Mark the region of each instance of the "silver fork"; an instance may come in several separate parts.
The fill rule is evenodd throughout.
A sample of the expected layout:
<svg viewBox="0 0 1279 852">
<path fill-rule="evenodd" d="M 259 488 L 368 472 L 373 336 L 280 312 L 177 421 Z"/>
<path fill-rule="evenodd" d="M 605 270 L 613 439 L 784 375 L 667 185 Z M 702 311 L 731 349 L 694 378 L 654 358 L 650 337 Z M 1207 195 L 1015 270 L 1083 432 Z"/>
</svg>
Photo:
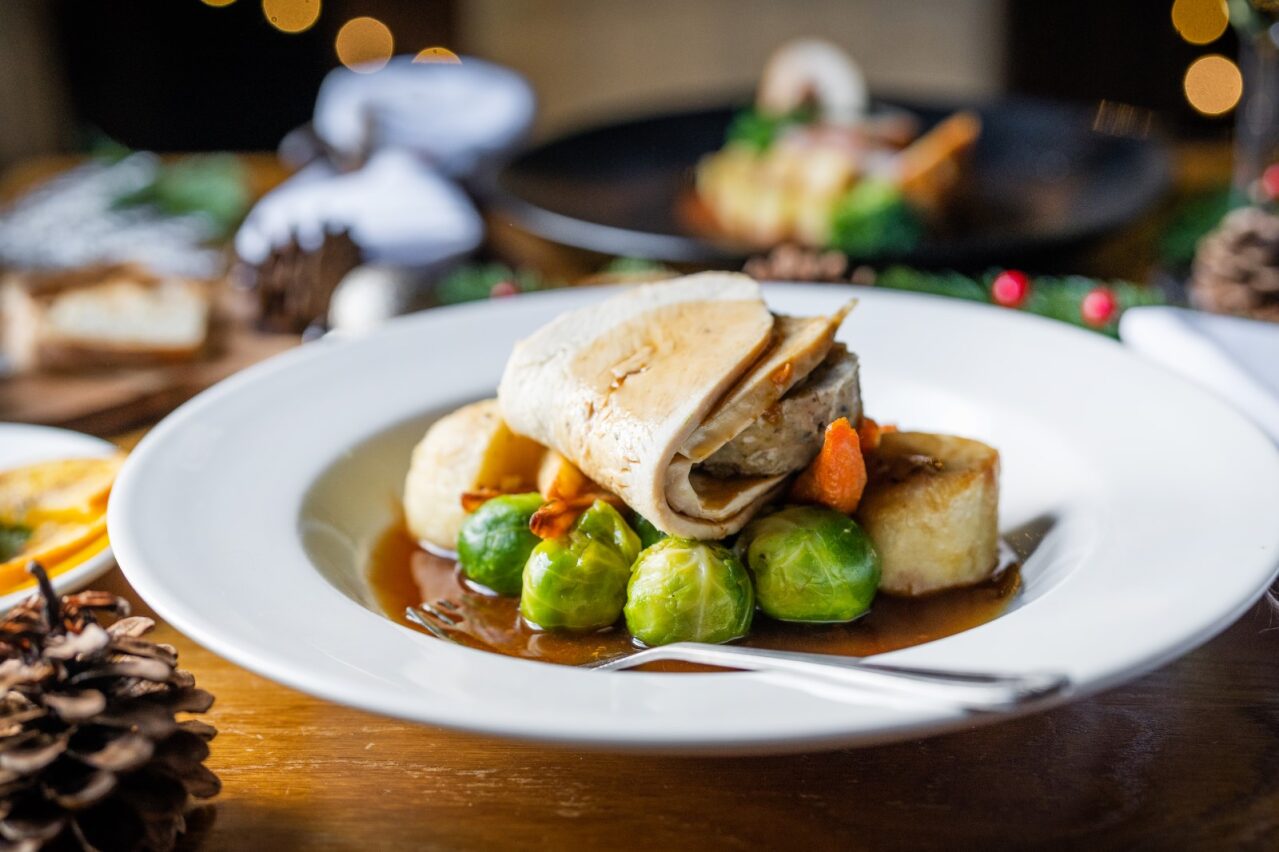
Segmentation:
<svg viewBox="0 0 1279 852">
<path fill-rule="evenodd" d="M 463 617 L 457 604 L 444 598 L 432 603 L 425 600 L 417 606 L 406 607 L 405 618 L 422 627 L 435 637 L 442 640 L 457 643 L 449 631 L 458 627 Z"/>
<path fill-rule="evenodd" d="M 862 658 L 688 642 L 681 642 L 640 650 L 580 665 L 592 671 L 619 671 L 652 662 L 676 661 L 784 675 L 781 681 L 854 690 L 858 697 L 875 694 L 950 704 L 971 711 L 1000 711 L 1042 700 L 1065 691 L 1070 681 L 1063 673 L 1037 672 L 1024 675 L 983 671 L 940 670 L 870 662 Z M 456 641 L 448 632 L 458 626 L 461 617 L 456 606 L 446 600 L 407 608 L 406 617 L 445 641 Z"/>
</svg>

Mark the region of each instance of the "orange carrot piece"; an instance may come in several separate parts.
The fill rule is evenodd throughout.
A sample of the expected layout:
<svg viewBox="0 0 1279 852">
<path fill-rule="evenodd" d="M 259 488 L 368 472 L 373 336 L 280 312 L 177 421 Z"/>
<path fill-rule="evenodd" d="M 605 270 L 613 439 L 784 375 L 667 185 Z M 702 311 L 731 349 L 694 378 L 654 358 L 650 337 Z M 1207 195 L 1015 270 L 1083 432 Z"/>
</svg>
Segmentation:
<svg viewBox="0 0 1279 852">
<path fill-rule="evenodd" d="M 791 498 L 800 502 L 820 504 L 847 514 L 852 514 L 856 509 L 866 485 L 867 473 L 859 436 L 846 418 L 840 418 L 827 426 L 822 447 L 818 455 L 793 483 L 790 493 Z"/>
<path fill-rule="evenodd" d="M 882 434 L 882 429 L 874 419 L 867 417 L 863 417 L 857 428 L 857 432 L 861 449 L 864 454 L 878 448 Z"/>
</svg>

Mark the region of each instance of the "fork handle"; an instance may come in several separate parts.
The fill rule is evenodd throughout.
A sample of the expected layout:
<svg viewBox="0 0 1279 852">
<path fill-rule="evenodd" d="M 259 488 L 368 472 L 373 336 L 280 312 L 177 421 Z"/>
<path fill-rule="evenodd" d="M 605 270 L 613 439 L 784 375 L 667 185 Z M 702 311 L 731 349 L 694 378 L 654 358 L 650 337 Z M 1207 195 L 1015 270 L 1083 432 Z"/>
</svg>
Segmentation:
<svg viewBox="0 0 1279 852">
<path fill-rule="evenodd" d="M 939 670 L 873 663 L 861 659 L 829 655 L 716 645 L 689 642 L 673 644 L 641 652 L 625 659 L 625 667 L 658 660 L 674 660 L 762 672 L 773 672 L 813 679 L 825 683 L 918 699 L 944 702 L 974 711 L 999 711 L 1022 705 L 1061 692 L 1070 681 L 1060 673 L 1044 672 L 1024 675 L 989 672 Z M 615 663 L 611 668 L 624 667 Z"/>
</svg>

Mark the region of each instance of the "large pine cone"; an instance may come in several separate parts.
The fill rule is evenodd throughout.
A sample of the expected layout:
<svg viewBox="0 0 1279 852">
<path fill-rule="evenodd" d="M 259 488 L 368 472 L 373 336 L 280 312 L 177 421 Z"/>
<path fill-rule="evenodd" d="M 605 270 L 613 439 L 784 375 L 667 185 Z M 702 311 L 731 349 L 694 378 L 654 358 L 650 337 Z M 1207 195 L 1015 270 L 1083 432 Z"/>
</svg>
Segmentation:
<svg viewBox="0 0 1279 852">
<path fill-rule="evenodd" d="M 128 617 L 128 602 L 106 592 L 86 592 L 57 599 L 39 567 L 33 566 L 44 591 L 15 608 L 0 624 L 0 838 L 0 850 L 73 849 L 171 849 L 184 826 L 192 798 L 209 798 L 220 790 L 220 780 L 202 764 L 216 730 L 201 721 L 177 721 L 176 712 L 204 713 L 214 700 L 210 694 L 195 687 L 193 675 L 178 669 L 174 648 L 138 638 L 154 626 L 150 618 Z M 98 623 L 102 614 L 119 618 L 106 628 Z"/>
<path fill-rule="evenodd" d="M 1190 299 L 1196 307 L 1211 311 L 1279 322 L 1279 216 L 1257 207 L 1246 207 L 1230 212 L 1216 229 L 1202 239 L 1197 248 L 1190 288 Z"/>
</svg>

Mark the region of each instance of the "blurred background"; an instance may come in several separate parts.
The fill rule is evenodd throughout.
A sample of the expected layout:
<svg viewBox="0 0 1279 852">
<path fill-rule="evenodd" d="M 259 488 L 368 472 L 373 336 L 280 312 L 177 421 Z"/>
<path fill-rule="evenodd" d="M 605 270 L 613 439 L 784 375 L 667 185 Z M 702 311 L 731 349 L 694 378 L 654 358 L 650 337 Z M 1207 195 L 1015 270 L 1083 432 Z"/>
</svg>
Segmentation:
<svg viewBox="0 0 1279 852">
<path fill-rule="evenodd" d="M 162 150 L 271 150 L 285 132 L 309 119 L 320 80 L 340 62 L 336 47 L 341 27 L 353 18 L 370 16 L 386 24 L 397 54 L 440 45 L 502 63 L 526 75 L 540 97 L 539 136 L 636 111 L 721 102 L 752 91 L 767 53 L 789 38 L 820 34 L 850 50 L 875 91 L 923 97 L 991 98 L 1006 93 L 1061 97 L 1092 104 L 1103 98 L 1159 111 L 1180 129 L 1200 135 L 1222 133 L 1230 126 L 1228 110 L 1208 118 L 1195 109 L 1182 80 L 1193 59 L 1211 53 L 1234 57 L 1238 44 L 1222 13 L 1187 2 L 1181 33 L 1171 19 L 1169 0 L 1038 2 L 1031 0 L 701 0 L 653 0 L 640 6 L 579 0 L 547 0 L 534 4 L 484 0 L 296 0 L 207 2 L 200 0 L 9 0 L 0 6 L 0 115 L 0 163 L 42 152 L 78 150 L 98 132 L 135 148 Z"/>
<path fill-rule="evenodd" d="M 558 0 L 4 0 L 0 19 L 0 417 L 108 431 L 147 420 L 245 364 L 329 331 L 359 333 L 398 313 L 558 286 L 643 280 L 706 268 L 744 269 L 760 278 L 836 281 L 921 291 L 1035 312 L 1115 337 L 1128 307 L 1167 303 L 1264 320 L 1279 319 L 1279 167 L 1279 9 L 1269 0 L 1080 0 L 1064 4 L 1023 0 L 652 0 L 643 4 Z"/>
</svg>

